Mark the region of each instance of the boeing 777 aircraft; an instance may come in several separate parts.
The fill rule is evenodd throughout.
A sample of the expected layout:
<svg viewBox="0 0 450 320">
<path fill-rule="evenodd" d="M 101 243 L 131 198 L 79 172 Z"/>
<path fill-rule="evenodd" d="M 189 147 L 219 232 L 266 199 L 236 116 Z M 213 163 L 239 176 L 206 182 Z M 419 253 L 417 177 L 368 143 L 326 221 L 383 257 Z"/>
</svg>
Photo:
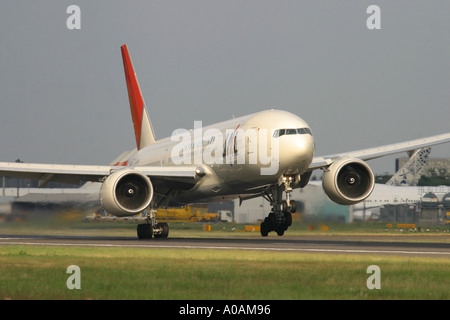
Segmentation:
<svg viewBox="0 0 450 320">
<path fill-rule="evenodd" d="M 315 146 L 311 129 L 303 119 L 289 112 L 278 110 L 267 110 L 204 127 L 194 124 L 194 130 L 179 130 L 169 138 L 156 139 L 148 113 L 126 45 L 121 48 L 137 150 L 117 165 L 101 166 L 12 163 L 0 163 L 0 175 L 24 177 L 40 180 L 41 185 L 54 181 L 78 184 L 82 181 L 101 182 L 100 201 L 105 210 L 117 216 L 132 216 L 142 212 L 147 213 L 147 222 L 137 226 L 137 238 L 167 237 L 169 232 L 168 224 L 156 222 L 155 213 L 158 207 L 237 198 L 244 200 L 261 196 L 270 201 L 272 210 L 261 226 L 262 237 L 273 231 L 282 236 L 292 222 L 291 212 L 295 212 L 295 202 L 290 200 L 290 193 L 293 188 L 301 188 L 307 185 L 313 170 L 324 169 L 323 188 L 330 199 L 339 204 L 348 205 L 363 201 L 370 195 L 374 187 L 374 174 L 365 161 L 388 155 L 443 143 L 450 141 L 450 133 L 379 147 L 318 157 L 314 156 Z"/>
</svg>

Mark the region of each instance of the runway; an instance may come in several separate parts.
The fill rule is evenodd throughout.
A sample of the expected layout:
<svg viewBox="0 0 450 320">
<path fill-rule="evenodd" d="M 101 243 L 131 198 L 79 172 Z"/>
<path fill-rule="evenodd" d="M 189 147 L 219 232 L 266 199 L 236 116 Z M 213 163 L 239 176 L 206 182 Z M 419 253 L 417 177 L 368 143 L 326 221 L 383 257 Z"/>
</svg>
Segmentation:
<svg viewBox="0 0 450 320">
<path fill-rule="evenodd" d="M 326 237 L 308 236 L 293 236 L 260 238 L 247 236 L 228 238 L 173 238 L 161 239 L 139 240 L 134 237 L 81 236 L 19 235 L 0 235 L 0 246 L 9 245 L 50 246 L 83 247 L 124 248 L 159 249 L 182 249 L 205 250 L 251 250 L 285 252 L 368 255 L 387 255 L 417 257 L 431 257 L 450 258 L 450 242 L 426 242 L 404 241 L 394 238 L 385 237 L 343 236 L 330 236 Z"/>
</svg>

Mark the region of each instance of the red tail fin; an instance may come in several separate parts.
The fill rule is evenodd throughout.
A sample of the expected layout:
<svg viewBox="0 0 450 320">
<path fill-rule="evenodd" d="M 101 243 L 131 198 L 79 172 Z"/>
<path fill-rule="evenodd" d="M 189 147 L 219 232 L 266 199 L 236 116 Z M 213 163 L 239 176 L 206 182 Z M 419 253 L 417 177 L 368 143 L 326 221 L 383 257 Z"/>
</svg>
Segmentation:
<svg viewBox="0 0 450 320">
<path fill-rule="evenodd" d="M 155 142 L 155 138 L 152 126 L 146 110 L 145 103 L 140 88 L 126 45 L 122 45 L 121 48 L 124 67 L 126 81 L 130 105 L 131 114 L 134 127 L 136 142 L 138 150 Z"/>
</svg>

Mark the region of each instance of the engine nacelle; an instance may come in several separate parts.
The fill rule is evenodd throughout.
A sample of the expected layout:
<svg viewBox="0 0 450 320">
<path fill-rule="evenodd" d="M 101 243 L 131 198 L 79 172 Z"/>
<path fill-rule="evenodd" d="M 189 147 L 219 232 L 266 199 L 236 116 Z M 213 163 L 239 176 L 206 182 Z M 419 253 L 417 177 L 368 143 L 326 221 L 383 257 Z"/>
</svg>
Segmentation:
<svg viewBox="0 0 450 320">
<path fill-rule="evenodd" d="M 364 200 L 370 195 L 373 190 L 375 183 L 373 172 L 365 162 L 359 159 L 344 158 L 336 161 L 328 168 L 323 177 L 322 185 L 325 192 L 330 199 L 335 202 L 342 205 L 350 205 L 355 204 Z"/>
<path fill-rule="evenodd" d="M 149 178 L 145 175 L 140 173 L 133 169 L 126 168 L 116 171 L 109 176 L 107 178 L 103 183 L 100 190 L 100 200 L 103 207 L 107 212 L 117 216 L 129 216 L 137 214 L 141 212 L 149 206 L 153 196 L 153 187 Z"/>
</svg>

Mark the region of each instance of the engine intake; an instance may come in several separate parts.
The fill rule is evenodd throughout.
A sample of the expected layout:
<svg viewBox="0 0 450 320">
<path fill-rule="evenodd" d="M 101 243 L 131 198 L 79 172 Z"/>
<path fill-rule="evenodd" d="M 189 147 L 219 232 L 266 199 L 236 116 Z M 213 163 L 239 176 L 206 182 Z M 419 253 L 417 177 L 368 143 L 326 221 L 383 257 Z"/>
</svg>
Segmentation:
<svg viewBox="0 0 450 320">
<path fill-rule="evenodd" d="M 328 168 L 324 175 L 322 183 L 324 191 L 331 200 L 342 205 L 350 205 L 355 204 L 364 200 L 370 195 L 373 190 L 375 183 L 373 172 L 365 162 L 359 159 L 344 158 L 336 161 Z"/>
<path fill-rule="evenodd" d="M 137 214 L 141 212 L 149 206 L 153 196 L 153 187 L 149 178 L 133 169 L 121 169 L 109 175 L 102 185 L 100 191 L 100 200 L 103 207 L 106 211 L 117 216 L 129 216 Z"/>
</svg>

